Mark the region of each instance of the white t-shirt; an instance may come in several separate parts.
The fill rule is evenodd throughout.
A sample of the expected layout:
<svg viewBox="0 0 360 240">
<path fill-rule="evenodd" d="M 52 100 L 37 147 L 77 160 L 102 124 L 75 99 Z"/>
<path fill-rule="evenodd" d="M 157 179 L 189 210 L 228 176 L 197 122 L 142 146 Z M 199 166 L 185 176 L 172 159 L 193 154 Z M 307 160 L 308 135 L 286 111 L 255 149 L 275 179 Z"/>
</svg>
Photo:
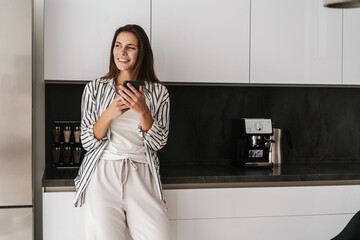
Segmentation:
<svg viewBox="0 0 360 240">
<path fill-rule="evenodd" d="M 136 162 L 147 163 L 146 150 L 143 141 L 140 137 L 136 132 L 139 124 L 139 120 L 138 115 L 134 110 L 130 109 L 129 110 L 116 119 L 113 119 L 110 125 L 110 140 L 103 152 L 100 159 L 109 160 L 118 160 L 127 158 Z"/>
</svg>

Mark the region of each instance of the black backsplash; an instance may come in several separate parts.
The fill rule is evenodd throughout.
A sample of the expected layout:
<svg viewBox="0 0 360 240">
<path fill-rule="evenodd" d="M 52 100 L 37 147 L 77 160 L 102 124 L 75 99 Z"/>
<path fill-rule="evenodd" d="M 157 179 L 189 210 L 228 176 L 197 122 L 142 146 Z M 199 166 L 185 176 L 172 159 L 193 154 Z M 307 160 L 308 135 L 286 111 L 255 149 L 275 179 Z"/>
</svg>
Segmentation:
<svg viewBox="0 0 360 240">
<path fill-rule="evenodd" d="M 167 87 L 170 93 L 171 104 L 170 117 L 170 133 L 168 143 L 159 153 L 162 165 L 189 164 L 225 164 L 231 162 L 231 123 L 233 118 L 271 118 L 275 127 L 287 129 L 291 133 L 293 148 L 285 153 L 284 163 L 323 162 L 360 162 L 359 134 L 360 112 L 358 105 L 360 101 L 360 88 L 314 87 L 272 87 L 216 86 L 179 86 L 171 85 Z M 47 139 L 51 137 L 51 130 L 54 120 L 80 120 L 80 103 L 84 84 L 46 84 L 46 130 Z M 52 146 L 47 146 L 47 154 L 48 150 Z"/>
<path fill-rule="evenodd" d="M 45 117 L 46 129 L 45 133 L 46 145 L 45 150 L 46 148 L 46 167 L 50 167 L 53 166 L 52 151 L 52 130 L 55 121 L 80 121 L 81 97 L 85 84 L 45 84 Z"/>
</svg>

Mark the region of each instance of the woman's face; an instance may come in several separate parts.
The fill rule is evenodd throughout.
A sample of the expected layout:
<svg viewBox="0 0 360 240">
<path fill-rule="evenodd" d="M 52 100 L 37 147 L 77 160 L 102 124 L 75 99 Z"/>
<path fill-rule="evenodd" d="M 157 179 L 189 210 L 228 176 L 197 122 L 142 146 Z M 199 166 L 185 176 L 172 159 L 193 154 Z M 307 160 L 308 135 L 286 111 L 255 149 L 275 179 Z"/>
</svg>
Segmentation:
<svg viewBox="0 0 360 240">
<path fill-rule="evenodd" d="M 120 32 L 117 37 L 116 40 L 113 50 L 113 53 L 114 61 L 117 67 L 120 71 L 132 71 L 136 61 L 138 54 L 138 41 L 136 37 L 133 33 L 129 32 Z"/>
</svg>

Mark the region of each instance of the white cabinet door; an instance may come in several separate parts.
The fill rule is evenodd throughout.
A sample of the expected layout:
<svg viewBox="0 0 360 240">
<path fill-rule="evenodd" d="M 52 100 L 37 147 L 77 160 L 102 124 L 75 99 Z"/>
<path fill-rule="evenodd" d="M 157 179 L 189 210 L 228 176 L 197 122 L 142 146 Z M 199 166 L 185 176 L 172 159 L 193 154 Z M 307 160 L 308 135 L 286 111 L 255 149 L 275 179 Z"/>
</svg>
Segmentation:
<svg viewBox="0 0 360 240">
<path fill-rule="evenodd" d="M 85 234 L 83 208 L 76 208 L 72 206 L 75 195 L 75 192 L 43 192 L 43 240 L 85 240 Z M 132 240 L 128 232 L 125 240 Z"/>
<path fill-rule="evenodd" d="M 343 84 L 360 84 L 360 23 L 360 9 L 344 9 L 343 32 Z"/>
<path fill-rule="evenodd" d="M 324 215 L 334 215 L 342 213 L 355 213 L 360 210 L 360 185 L 348 185 L 346 186 L 325 186 L 303 187 L 281 187 L 235 188 L 187 189 L 167 190 L 164 192 L 167 203 L 169 218 L 173 220 L 180 219 L 202 219 L 258 217 Z"/>
<path fill-rule="evenodd" d="M 244 239 L 260 240 L 267 239 L 285 240 L 290 239 L 304 239 L 313 240 L 330 239 L 337 235 L 346 225 L 353 215 L 359 210 L 360 194 L 360 186 L 356 185 L 346 186 L 287 187 L 244 188 L 194 189 L 165 190 L 172 235 L 174 240 L 223 239 L 231 240 Z"/>
<path fill-rule="evenodd" d="M 337 215 L 325 215 L 303 216 L 258 217 L 244 218 L 200 219 L 193 219 L 171 220 L 170 223 L 172 235 L 172 240 L 216 240 L 220 239 L 229 240 L 262 240 L 266 239 L 283 240 L 328 240 L 333 238 L 341 231 L 354 214 L 339 214 Z"/>
<path fill-rule="evenodd" d="M 176 0 L 172 1 L 164 0 L 152 0 L 152 43 L 155 60 L 155 69 L 160 80 L 166 82 L 207 82 L 236 83 L 249 83 L 249 43 L 250 9 L 250 0 L 224 0 L 220 1 L 216 0 Z"/>
<path fill-rule="evenodd" d="M 75 192 L 43 192 L 43 240 L 65 240 L 63 239 L 71 240 L 85 240 L 85 236 L 83 218 L 83 208 L 76 208 L 72 206 L 73 200 L 74 200 Z"/>
<path fill-rule="evenodd" d="M 95 0 L 45 0 L 44 35 L 44 80 L 92 80 L 106 74 L 109 67 L 109 63 L 111 43 L 113 36 L 117 28 L 126 24 L 133 23 L 137 24 L 143 27 L 148 35 L 150 32 L 150 1 L 146 0 L 107 0 L 103 1 Z"/>
<path fill-rule="evenodd" d="M 342 11 L 338 9 L 323 8 L 321 0 L 251 0 L 251 18 L 250 83 L 309 84 L 341 84 L 342 46 Z"/>
</svg>

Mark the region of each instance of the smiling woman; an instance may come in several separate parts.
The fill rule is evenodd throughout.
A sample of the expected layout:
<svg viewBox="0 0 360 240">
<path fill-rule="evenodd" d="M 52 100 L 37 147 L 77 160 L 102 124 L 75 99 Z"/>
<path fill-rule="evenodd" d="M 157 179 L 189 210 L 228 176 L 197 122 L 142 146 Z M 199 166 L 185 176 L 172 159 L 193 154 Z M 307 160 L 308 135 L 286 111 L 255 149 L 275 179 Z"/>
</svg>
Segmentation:
<svg viewBox="0 0 360 240">
<path fill-rule="evenodd" d="M 87 153 L 84 158 L 75 181 L 76 190 L 75 207 L 84 205 L 86 234 L 87 239 L 124 239 L 125 233 L 128 227 L 133 239 L 148 239 L 165 240 L 172 239 L 169 235 L 169 223 L 159 175 L 159 160 L 156 153 L 167 143 L 169 124 L 169 95 L 167 89 L 160 83 L 155 74 L 153 64 L 153 56 L 149 40 L 143 29 L 137 25 L 126 25 L 115 32 L 111 47 L 111 53 L 109 71 L 106 75 L 87 84 L 83 92 L 81 112 L 81 142 Z M 136 80 L 140 82 L 139 91 L 129 83 L 126 89 L 122 84 L 128 80 Z"/>
</svg>

